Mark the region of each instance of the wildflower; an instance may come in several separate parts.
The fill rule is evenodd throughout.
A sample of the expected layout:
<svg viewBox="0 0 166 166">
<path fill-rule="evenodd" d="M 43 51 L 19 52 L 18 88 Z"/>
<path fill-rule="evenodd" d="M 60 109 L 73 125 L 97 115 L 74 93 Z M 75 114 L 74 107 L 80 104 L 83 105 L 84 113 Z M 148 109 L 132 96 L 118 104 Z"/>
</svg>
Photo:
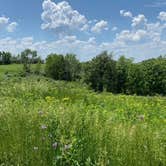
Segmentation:
<svg viewBox="0 0 166 166">
<path fill-rule="evenodd" d="M 43 130 L 47 129 L 47 126 L 45 125 L 41 125 L 41 129 Z"/>
<path fill-rule="evenodd" d="M 139 120 L 144 121 L 145 117 L 144 115 L 139 115 L 138 118 Z"/>
<path fill-rule="evenodd" d="M 36 147 L 32 148 L 36 151 L 38 150 L 38 147 Z"/>
<path fill-rule="evenodd" d="M 70 143 L 69 145 L 65 145 L 64 148 L 64 150 L 67 150 L 71 148 L 72 146 Z"/>
<path fill-rule="evenodd" d="M 41 117 L 44 113 L 43 111 L 39 111 L 38 113 Z"/>
<path fill-rule="evenodd" d="M 56 149 L 58 145 L 58 143 L 56 142 L 52 144 L 53 149 Z"/>
</svg>

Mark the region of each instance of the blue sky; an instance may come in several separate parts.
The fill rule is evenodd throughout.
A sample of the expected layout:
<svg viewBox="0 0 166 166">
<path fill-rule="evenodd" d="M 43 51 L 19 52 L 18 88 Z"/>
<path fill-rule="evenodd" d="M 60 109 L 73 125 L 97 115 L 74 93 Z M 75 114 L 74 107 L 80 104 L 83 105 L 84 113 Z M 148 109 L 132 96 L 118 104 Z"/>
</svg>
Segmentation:
<svg viewBox="0 0 166 166">
<path fill-rule="evenodd" d="M 13 52 L 15 54 L 19 53 L 27 48 L 35 49 L 42 57 L 46 57 L 50 53 L 54 52 L 59 53 L 73 53 L 77 54 L 80 60 L 88 60 L 102 51 L 107 50 L 114 53 L 115 58 L 117 58 L 121 55 L 125 55 L 128 57 L 132 57 L 137 61 L 158 56 L 161 54 L 166 54 L 166 0 L 144 0 L 138 1 L 128 0 L 124 1 L 120 0 L 104 0 L 100 1 L 94 0 L 68 0 L 64 1 L 56 0 L 1 0 L 0 3 L 0 50 L 9 51 Z"/>
</svg>

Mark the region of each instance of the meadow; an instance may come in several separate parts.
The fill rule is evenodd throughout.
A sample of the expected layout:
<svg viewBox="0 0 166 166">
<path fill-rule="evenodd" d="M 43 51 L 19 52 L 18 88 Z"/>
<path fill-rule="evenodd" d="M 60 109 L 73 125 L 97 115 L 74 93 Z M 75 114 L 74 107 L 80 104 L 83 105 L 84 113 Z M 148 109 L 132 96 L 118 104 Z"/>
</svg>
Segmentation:
<svg viewBox="0 0 166 166">
<path fill-rule="evenodd" d="M 14 76 L 21 75 L 19 74 L 23 72 L 23 65 L 19 64 L 12 64 L 10 65 L 0 65 L 0 79 L 2 79 L 6 76 L 4 75 L 9 75 L 7 76 L 12 75 L 10 76 L 16 75 Z M 36 68 L 37 66 L 37 64 L 31 64 L 32 73 Z M 43 72 L 44 68 L 44 64 L 41 64 L 41 72 Z"/>
<path fill-rule="evenodd" d="M 55 81 L 45 77 L 33 75 L 28 77 L 10 76 L 3 74 L 7 70 L 2 66 L 0 66 L 1 79 L 0 84 L 0 166 L 166 166 L 166 98 L 158 96 L 154 97 L 131 96 L 121 95 L 115 95 L 111 93 L 96 93 L 91 90 L 84 84 L 73 82 Z M 16 73 L 21 70 L 19 65 L 11 66 L 7 68 L 9 73 Z"/>
</svg>

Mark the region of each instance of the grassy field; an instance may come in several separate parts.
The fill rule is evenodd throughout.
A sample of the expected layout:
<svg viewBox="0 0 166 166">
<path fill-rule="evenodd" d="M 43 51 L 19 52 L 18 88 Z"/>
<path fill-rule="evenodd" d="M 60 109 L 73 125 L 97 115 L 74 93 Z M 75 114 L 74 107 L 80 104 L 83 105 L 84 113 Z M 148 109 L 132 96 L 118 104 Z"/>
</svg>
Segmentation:
<svg viewBox="0 0 166 166">
<path fill-rule="evenodd" d="M 47 78 L 34 76 L 24 78 L 16 77 L 7 77 L 0 82 L 0 166 L 91 166 L 166 166 L 166 98 L 162 97 L 141 97 L 135 96 L 115 95 L 108 93 L 104 93 L 98 94 L 91 91 L 84 85 L 76 83 L 70 83 L 55 81 Z M 6 67 L 8 70 L 14 67 L 16 72 L 21 69 L 18 65 Z M 2 73 L 2 66 L 0 66 L 0 72 Z"/>
<path fill-rule="evenodd" d="M 13 64 L 11 65 L 0 65 L 0 78 L 3 78 L 6 74 L 13 75 L 19 75 L 17 74 L 23 71 L 23 65 L 21 64 Z M 34 71 L 37 65 L 35 64 L 31 65 L 32 72 L 33 71 Z M 42 63 L 41 67 L 41 71 L 45 70 L 44 69 L 44 65 Z"/>
</svg>

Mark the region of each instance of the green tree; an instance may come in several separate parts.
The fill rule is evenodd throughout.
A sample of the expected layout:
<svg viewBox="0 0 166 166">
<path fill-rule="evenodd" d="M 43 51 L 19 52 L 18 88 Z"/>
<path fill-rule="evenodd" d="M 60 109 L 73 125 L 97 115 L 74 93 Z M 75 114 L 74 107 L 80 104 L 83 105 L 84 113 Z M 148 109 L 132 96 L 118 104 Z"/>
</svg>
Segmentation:
<svg viewBox="0 0 166 166">
<path fill-rule="evenodd" d="M 127 87 L 126 88 L 127 84 L 127 79 L 130 65 L 132 64 L 132 59 L 128 59 L 124 57 L 126 56 L 121 56 L 118 60 L 116 65 L 117 75 L 117 93 L 126 93 Z"/>
<path fill-rule="evenodd" d="M 65 58 L 64 56 L 65 60 L 65 64 L 66 62 L 65 69 L 67 74 L 68 72 L 67 80 L 72 81 L 77 81 L 75 80 L 80 79 L 80 75 L 81 67 L 79 60 L 75 57 L 77 56 L 73 54 L 66 54 Z"/>
<path fill-rule="evenodd" d="M 146 90 L 146 94 L 154 95 L 155 94 L 166 94 L 166 57 L 162 56 L 159 57 L 155 59 L 151 59 L 144 61 L 141 63 L 143 71 L 144 71 L 145 77 Z"/>
<path fill-rule="evenodd" d="M 23 65 L 23 69 L 26 73 L 30 73 L 31 71 L 31 65 L 33 62 L 34 58 L 38 57 L 37 56 L 37 52 L 35 51 L 30 50 L 32 49 L 27 49 L 22 52 L 21 53 L 21 61 Z"/>
<path fill-rule="evenodd" d="M 0 52 L 0 64 L 4 64 L 4 65 L 12 63 L 11 62 L 11 58 L 12 56 L 10 52 L 6 52 L 2 51 L 4 52 Z"/>
<path fill-rule="evenodd" d="M 88 63 L 87 64 L 85 70 L 85 74 L 86 76 L 85 81 L 96 91 L 103 91 L 104 89 L 111 92 L 115 92 L 116 86 L 116 63 L 112 58 L 112 54 L 108 54 L 105 50 L 104 52 L 94 58 Z"/>
<path fill-rule="evenodd" d="M 65 65 L 65 60 L 63 56 L 64 55 L 50 54 L 46 59 L 46 61 L 45 72 L 47 76 L 52 78 L 56 80 L 66 80 L 66 71 L 65 67 L 66 63 Z"/>
</svg>

